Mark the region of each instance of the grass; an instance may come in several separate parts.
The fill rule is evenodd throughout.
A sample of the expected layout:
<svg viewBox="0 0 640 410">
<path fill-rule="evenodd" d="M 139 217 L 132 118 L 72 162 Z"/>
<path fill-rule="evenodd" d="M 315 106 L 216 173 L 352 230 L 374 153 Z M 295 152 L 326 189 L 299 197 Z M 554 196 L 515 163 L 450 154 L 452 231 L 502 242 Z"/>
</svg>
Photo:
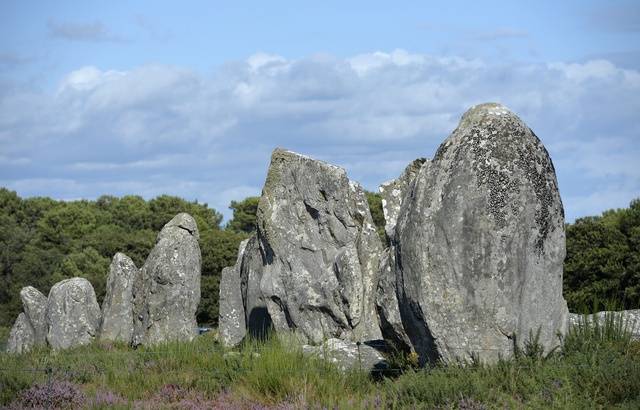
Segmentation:
<svg viewBox="0 0 640 410">
<path fill-rule="evenodd" d="M 10 331 L 11 329 L 8 327 L 0 326 L 0 352 L 1 352 L 5 351 L 6 347 L 6 343 L 9 337 Z"/>
<path fill-rule="evenodd" d="M 343 409 L 430 408 L 457 409 L 522 408 L 541 409 L 640 408 L 640 343 L 630 339 L 629 331 L 613 315 L 601 325 L 585 321 L 571 329 L 564 339 L 563 348 L 545 356 L 535 345 L 529 346 L 512 360 L 504 360 L 492 365 L 444 365 L 420 370 L 407 366 L 399 376 L 374 379 L 362 372 L 341 372 L 328 362 L 303 356 L 300 349 L 275 337 L 263 342 L 251 341 L 234 350 L 225 350 L 208 333 L 191 343 L 174 343 L 134 350 L 122 344 L 96 344 L 62 352 L 39 349 L 26 355 L 0 355 L 0 392 L 0 406 L 33 404 L 53 391 L 59 391 L 58 402 L 73 395 L 76 405 L 91 408 L 337 408 Z"/>
</svg>

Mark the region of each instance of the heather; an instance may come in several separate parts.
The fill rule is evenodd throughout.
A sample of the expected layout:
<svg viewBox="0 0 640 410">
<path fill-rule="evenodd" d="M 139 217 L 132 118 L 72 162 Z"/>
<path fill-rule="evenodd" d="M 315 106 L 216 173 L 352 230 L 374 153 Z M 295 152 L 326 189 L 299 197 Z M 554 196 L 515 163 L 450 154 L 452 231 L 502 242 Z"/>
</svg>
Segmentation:
<svg viewBox="0 0 640 410">
<path fill-rule="evenodd" d="M 327 361 L 303 356 L 299 348 L 279 339 L 249 340 L 237 349 L 229 350 L 218 344 L 213 333 L 204 334 L 191 343 L 172 343 L 134 349 L 122 344 L 95 344 L 61 352 L 42 348 L 25 355 L 0 354 L 0 404 L 9 408 L 38 407 L 68 408 L 283 409 L 316 408 L 376 409 L 399 408 L 485 409 L 502 408 L 638 408 L 640 404 L 640 342 L 631 340 L 630 329 L 612 316 L 600 324 L 582 321 L 565 336 L 562 348 L 548 354 L 542 353 L 534 337 L 512 358 L 489 366 L 481 363 L 440 365 L 419 369 L 413 368 L 411 358 L 399 356 L 390 357 L 393 371 L 372 375 L 358 371 L 341 371 Z"/>
</svg>

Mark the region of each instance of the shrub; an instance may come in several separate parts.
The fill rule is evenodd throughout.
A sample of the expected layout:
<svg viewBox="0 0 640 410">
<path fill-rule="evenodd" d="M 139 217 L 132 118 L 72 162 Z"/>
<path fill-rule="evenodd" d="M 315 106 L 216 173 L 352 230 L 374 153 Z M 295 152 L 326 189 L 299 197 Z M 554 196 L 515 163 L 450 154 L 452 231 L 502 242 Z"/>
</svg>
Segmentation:
<svg viewBox="0 0 640 410">
<path fill-rule="evenodd" d="M 11 407 L 18 408 L 68 408 L 73 409 L 82 407 L 86 401 L 85 396 L 77 385 L 67 381 L 54 381 L 44 384 L 37 384 L 22 392 L 16 401 L 12 403 Z"/>
</svg>

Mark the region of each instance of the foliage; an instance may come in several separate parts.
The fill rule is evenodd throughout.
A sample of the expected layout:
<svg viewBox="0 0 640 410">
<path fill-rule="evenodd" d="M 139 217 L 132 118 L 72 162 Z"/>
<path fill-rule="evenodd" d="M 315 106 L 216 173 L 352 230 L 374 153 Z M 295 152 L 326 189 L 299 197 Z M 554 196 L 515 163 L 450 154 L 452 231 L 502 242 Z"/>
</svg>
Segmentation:
<svg viewBox="0 0 640 410">
<path fill-rule="evenodd" d="M 372 377 L 360 371 L 341 372 L 330 362 L 304 356 L 299 348 L 281 338 L 269 338 L 265 341 L 249 340 L 236 350 L 227 350 L 218 344 L 212 332 L 199 337 L 190 343 L 170 343 L 133 350 L 122 344 L 94 344 L 56 353 L 42 347 L 24 355 L 0 354 L 0 368 L 10 370 L 0 373 L 0 406 L 13 404 L 19 407 L 20 400 L 37 386 L 43 386 L 50 377 L 52 384 L 68 383 L 75 397 L 83 397 L 93 406 L 116 406 L 120 408 L 333 408 L 360 409 L 413 408 L 462 408 L 467 409 L 538 408 L 637 408 L 640 404 L 640 342 L 630 341 L 628 333 L 615 317 L 603 330 L 590 321 L 572 330 L 565 339 L 563 348 L 543 358 L 538 355 L 526 354 L 490 365 L 480 363 L 441 365 L 424 369 L 407 369 L 399 375 Z M 51 369 L 51 373 L 32 371 L 19 371 L 23 369 Z M 583 345 L 577 339 L 590 339 Z"/>
<path fill-rule="evenodd" d="M 227 228 L 232 231 L 242 233 L 251 233 L 256 231 L 256 217 L 260 197 L 248 197 L 241 201 L 232 201 L 229 208 L 233 210 L 233 219 L 228 223 Z"/>
<path fill-rule="evenodd" d="M 370 210 L 373 221 L 381 240 L 382 240 L 383 244 L 388 245 L 388 239 L 385 232 L 385 222 L 382 204 L 382 198 L 380 193 L 376 193 L 367 191 L 366 195 Z"/>
<path fill-rule="evenodd" d="M 188 212 L 196 219 L 201 236 L 202 268 L 204 287 L 204 291 L 216 293 L 204 295 L 204 305 L 199 309 L 198 318 L 203 324 L 215 324 L 217 320 L 217 283 L 222 268 L 234 264 L 239 244 L 247 235 L 220 229 L 221 214 L 203 204 L 165 195 L 146 201 L 138 196 L 127 196 L 123 197 L 103 196 L 94 201 L 56 201 L 46 198 L 21 199 L 15 192 L 0 188 L 0 280 L 7 285 L 0 287 L 0 326 L 10 326 L 22 309 L 18 291 L 24 286 L 31 285 L 46 294 L 51 286 L 59 280 L 76 276 L 87 278 L 94 286 L 99 302 L 103 300 L 109 264 L 114 254 L 120 252 L 127 254 L 140 268 L 155 243 L 157 234 L 168 221 L 180 212 Z"/>
<path fill-rule="evenodd" d="M 604 301 L 617 301 L 622 309 L 640 308 L 640 198 L 632 201 L 629 208 L 606 211 L 600 216 L 577 219 L 574 224 L 568 224 L 566 228 L 567 242 L 567 256 L 565 261 L 564 286 L 564 293 L 571 311 L 583 312 L 605 309 Z"/>
</svg>

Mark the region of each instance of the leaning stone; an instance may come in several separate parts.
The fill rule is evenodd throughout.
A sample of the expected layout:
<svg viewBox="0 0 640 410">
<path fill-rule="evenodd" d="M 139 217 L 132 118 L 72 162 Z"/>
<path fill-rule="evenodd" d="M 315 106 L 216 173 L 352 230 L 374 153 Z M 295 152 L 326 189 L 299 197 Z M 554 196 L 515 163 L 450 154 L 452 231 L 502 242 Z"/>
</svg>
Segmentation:
<svg viewBox="0 0 640 410">
<path fill-rule="evenodd" d="M 379 262 L 382 246 L 373 223 L 364 190 L 356 183 L 348 179 L 345 171 L 341 168 L 282 149 L 277 149 L 273 152 L 257 215 L 257 242 L 264 264 L 259 286 L 276 332 L 295 330 L 304 335 L 310 344 L 319 344 L 326 338 L 336 338 L 355 341 L 381 338 L 375 310 L 375 294 L 377 290 Z"/>
<path fill-rule="evenodd" d="M 199 234 L 195 220 L 188 214 L 182 213 L 177 215 L 165 225 L 159 234 L 156 244 L 133 284 L 134 312 L 134 332 L 132 345 L 155 344 L 170 341 L 191 341 L 197 334 L 196 312 L 200 299 L 201 255 L 198 242 Z"/>
<path fill-rule="evenodd" d="M 397 295 L 395 260 L 395 252 L 391 252 L 388 247 L 384 252 L 380 261 L 380 279 L 377 292 L 376 303 L 381 329 L 384 339 L 397 349 L 407 352 L 412 350 L 410 341 L 403 327 Z M 383 184 L 379 188 L 382 199 L 382 204 L 385 221 L 385 233 L 392 247 L 395 242 L 395 229 L 398 215 L 400 214 L 403 202 L 411 201 L 404 198 L 410 192 L 417 174 L 421 168 L 429 166 L 429 161 L 421 157 L 411 162 L 398 178 Z"/>
<path fill-rule="evenodd" d="M 395 259 L 395 253 L 388 248 L 383 252 L 380 264 L 380 278 L 376 300 L 376 305 L 382 334 L 384 339 L 397 350 L 407 352 L 412 351 L 412 345 L 402 323 L 399 304 L 396 292 Z"/>
<path fill-rule="evenodd" d="M 7 343 L 6 352 L 14 354 L 19 354 L 29 352 L 35 344 L 35 332 L 25 313 L 20 313 L 11 330 L 9 336 Z"/>
<path fill-rule="evenodd" d="M 102 320 L 100 330 L 100 340 L 117 341 L 131 343 L 133 334 L 133 297 L 132 290 L 134 279 L 138 272 L 137 268 L 132 260 L 122 253 L 116 253 L 111 263 L 107 280 L 106 289 L 106 294 L 102 306 Z"/>
<path fill-rule="evenodd" d="M 56 283 L 50 290 L 46 315 L 48 327 L 47 341 L 54 350 L 74 347 L 87 344 L 93 341 L 97 333 L 100 322 L 100 309 L 96 299 L 94 290 L 90 282 L 83 278 L 72 278 Z"/>
<path fill-rule="evenodd" d="M 240 268 L 246 246 L 249 240 L 248 239 L 241 242 L 239 248 L 237 261 L 235 267 L 227 267 L 222 270 L 220 283 L 219 302 L 219 339 L 222 344 L 227 347 L 232 347 L 238 345 L 244 338 L 246 334 L 246 330 L 245 313 L 241 287 Z"/>
<path fill-rule="evenodd" d="M 363 343 L 358 345 L 358 343 L 332 338 L 318 346 L 302 345 L 302 351 L 305 355 L 323 359 L 335 364 L 341 371 L 352 370 L 361 370 L 369 372 L 379 372 L 389 368 L 388 363 L 383 355 L 373 347 Z"/>
<path fill-rule="evenodd" d="M 264 339 L 272 328 L 273 324 L 267 308 L 267 302 L 261 288 L 264 268 L 266 261 L 264 261 L 257 236 L 253 235 L 248 241 L 245 248 L 238 268 L 241 280 L 241 286 L 245 311 L 245 320 L 248 334 L 255 339 Z M 277 328 L 285 328 L 287 325 L 283 323 L 279 323 Z"/>
<path fill-rule="evenodd" d="M 422 362 L 469 360 L 473 357 L 489 362 L 512 356 L 514 343 L 521 345 L 539 333 L 538 341 L 548 352 L 559 344 L 558 334 L 566 332 L 568 309 L 562 294 L 563 261 L 565 256 L 564 215 L 554 168 L 546 150 L 534 133 L 514 114 L 500 104 L 483 104 L 470 109 L 463 117 L 457 129 L 442 143 L 429 167 L 422 167 L 415 178 L 411 200 L 403 204 L 397 220 L 394 247 L 399 300 L 404 327 Z"/>
<path fill-rule="evenodd" d="M 47 324 L 46 321 L 47 299 L 40 291 L 33 287 L 27 286 L 20 291 L 20 295 L 24 312 L 34 331 L 34 344 L 41 346 L 46 345 Z"/>
</svg>

